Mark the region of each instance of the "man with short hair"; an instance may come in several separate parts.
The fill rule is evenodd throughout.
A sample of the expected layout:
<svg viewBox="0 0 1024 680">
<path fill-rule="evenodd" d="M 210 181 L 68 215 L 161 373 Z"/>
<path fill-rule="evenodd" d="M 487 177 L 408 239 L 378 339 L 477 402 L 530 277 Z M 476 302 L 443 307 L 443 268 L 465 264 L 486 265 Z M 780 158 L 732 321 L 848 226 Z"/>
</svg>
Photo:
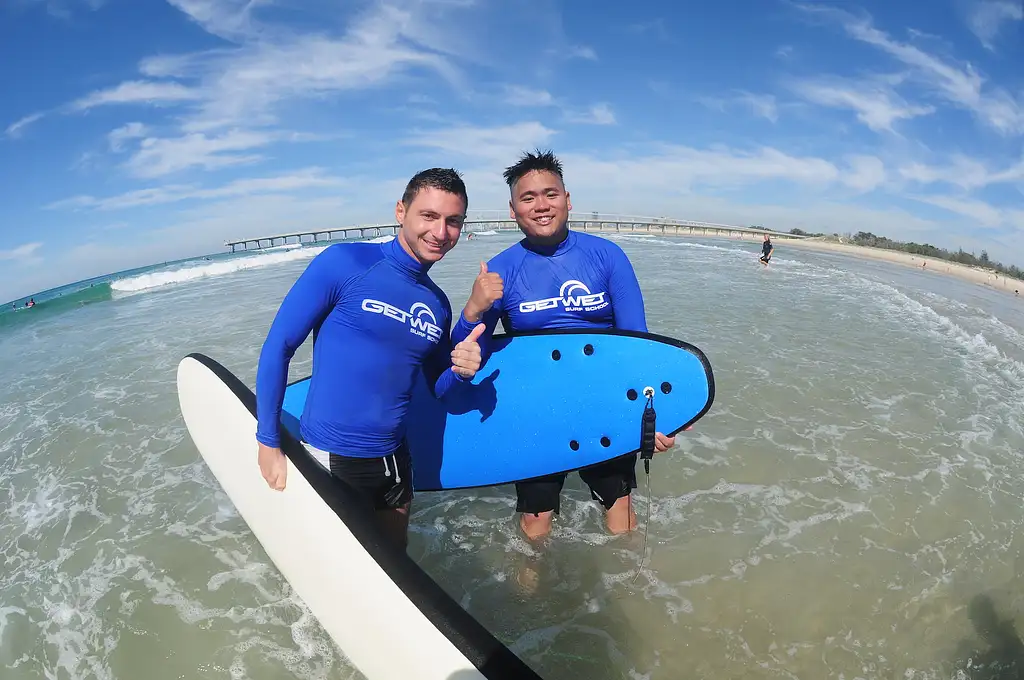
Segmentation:
<svg viewBox="0 0 1024 680">
<path fill-rule="evenodd" d="M 267 484 L 279 491 L 285 487 L 287 464 L 280 447 L 280 416 L 291 357 L 312 331 L 314 335 L 312 376 L 300 423 L 302 442 L 326 469 L 355 489 L 375 512 L 382 531 L 404 549 L 407 544 L 408 513 L 413 493 L 411 460 L 405 440 L 405 419 L 417 374 L 421 369 L 437 399 L 458 383 L 473 377 L 480 364 L 480 351 L 476 339 L 483 330 L 482 324 L 452 350 L 449 334 L 452 312 L 448 297 L 428 276 L 429 269 L 457 244 L 469 205 L 465 185 L 456 170 L 435 168 L 415 174 L 394 209 L 399 229 L 395 238 L 387 243 L 340 243 L 328 247 L 311 261 L 284 299 L 270 329 L 260 355 L 256 381 L 258 462 Z"/>
<path fill-rule="evenodd" d="M 503 174 L 510 189 L 510 214 L 526 237 L 481 265 L 470 298 L 453 330 L 453 340 L 470 337 L 482 321 L 486 329 L 479 339 L 482 361 L 489 355 L 489 341 L 500 318 L 506 332 L 562 328 L 613 328 L 647 332 L 642 292 L 630 262 L 619 246 L 595 235 L 572 231 L 567 227 L 571 203 L 563 182 L 561 164 L 552 152 L 527 153 Z M 631 489 L 636 488 L 636 453 L 578 471 L 594 498 L 605 507 L 607 528 L 615 535 L 634 529 L 637 521 L 630 502 Z M 516 483 L 517 503 L 522 531 L 532 540 L 546 535 L 551 530 L 552 516 L 560 511 L 560 493 L 567 474 L 563 473 Z M 591 295 L 600 295 L 601 302 L 582 309 L 564 304 L 544 307 L 524 303 L 558 297 L 567 283 Z M 656 433 L 656 451 L 665 451 L 673 445 L 675 439 Z"/>
</svg>

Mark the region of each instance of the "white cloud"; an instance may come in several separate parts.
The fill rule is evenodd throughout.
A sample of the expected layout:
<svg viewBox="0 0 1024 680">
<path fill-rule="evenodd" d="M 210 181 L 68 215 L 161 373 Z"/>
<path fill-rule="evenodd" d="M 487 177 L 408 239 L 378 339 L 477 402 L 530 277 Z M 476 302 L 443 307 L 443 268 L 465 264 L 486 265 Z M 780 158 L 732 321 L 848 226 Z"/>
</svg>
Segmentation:
<svg viewBox="0 0 1024 680">
<path fill-rule="evenodd" d="M 790 88 L 798 95 L 808 101 L 826 107 L 849 109 L 855 111 L 860 122 L 875 132 L 893 132 L 893 124 L 900 120 L 906 120 L 935 113 L 935 108 L 931 106 L 917 106 L 909 104 L 893 91 L 890 86 L 880 80 L 858 82 L 836 78 L 798 81 L 790 84 Z"/>
<path fill-rule="evenodd" d="M 1006 223 L 1010 226 L 1021 231 L 1021 237 L 1024 238 L 1024 210 L 1014 209 L 1004 211 L 1005 219 Z"/>
<path fill-rule="evenodd" d="M 516 124 L 490 128 L 464 125 L 450 128 L 443 128 L 414 134 L 406 139 L 404 143 L 408 145 L 437 149 L 449 155 L 463 158 L 480 159 L 508 164 L 510 159 L 529 149 L 547 144 L 557 132 L 537 122 L 525 122 Z"/>
<path fill-rule="evenodd" d="M 169 4 L 180 10 L 209 33 L 228 40 L 244 39 L 252 34 L 255 28 L 252 18 L 252 11 L 261 5 L 270 5 L 272 3 L 268 0 L 167 0 Z"/>
<path fill-rule="evenodd" d="M 696 98 L 697 102 L 710 109 L 724 113 L 732 106 L 738 106 L 748 110 L 756 116 L 765 118 L 773 123 L 778 121 L 778 104 L 775 95 L 757 94 L 740 90 L 728 97 L 714 96 L 700 96 Z M 654 85 L 654 90 L 660 94 L 671 95 L 670 91 L 663 86 Z"/>
<path fill-rule="evenodd" d="M 628 32 L 636 34 L 645 34 L 649 33 L 654 35 L 661 40 L 670 40 L 669 32 L 662 18 L 657 18 L 652 20 L 643 22 L 638 22 L 625 27 Z"/>
<path fill-rule="evenodd" d="M 112 151 L 117 152 L 122 150 L 125 141 L 133 139 L 145 137 L 148 133 L 148 128 L 143 124 L 139 122 L 132 122 L 111 131 L 108 135 L 108 142 Z"/>
<path fill-rule="evenodd" d="M 287 100 L 321 97 L 348 91 L 375 87 L 398 75 L 419 70 L 431 71 L 455 85 L 462 84 L 462 76 L 447 56 L 420 46 L 431 37 L 424 34 L 425 9 L 419 13 L 409 10 L 378 4 L 357 18 L 340 39 L 323 32 L 291 36 L 260 26 L 254 28 L 248 4 L 242 21 L 242 2 L 224 4 L 192 0 L 186 4 L 194 20 L 215 33 L 228 33 L 242 43 L 240 47 L 203 52 L 190 55 L 162 56 L 144 60 L 141 65 L 143 72 L 199 81 L 195 88 L 202 96 L 188 124 L 191 131 L 203 131 L 225 126 L 258 123 L 267 124 L 276 121 L 275 106 Z"/>
<path fill-rule="evenodd" d="M 47 13 L 52 17 L 63 20 L 67 20 L 71 19 L 73 13 L 71 7 L 81 4 L 93 11 L 98 10 L 106 4 L 106 0 L 10 0 L 10 4 L 15 5 L 30 5 L 45 6 Z"/>
<path fill-rule="evenodd" d="M 899 175 L 905 180 L 919 184 L 946 183 L 969 191 L 997 184 L 1010 184 L 1024 181 L 1024 156 L 1016 163 L 1002 170 L 992 170 L 982 161 L 961 155 L 954 155 L 949 164 L 944 166 L 930 165 L 918 162 L 910 162 L 899 168 Z"/>
<path fill-rule="evenodd" d="M 939 207 L 950 212 L 970 218 L 975 226 L 992 227 L 998 227 L 1009 223 L 1008 219 L 1009 215 L 1002 210 L 983 201 L 945 196 L 925 195 L 911 195 L 910 198 Z"/>
<path fill-rule="evenodd" d="M 874 27 L 870 19 L 857 17 L 843 10 L 824 6 L 794 3 L 794 6 L 813 16 L 819 16 L 839 23 L 850 37 L 876 48 L 908 67 L 910 76 L 937 96 L 950 103 L 972 112 L 984 123 L 1003 135 L 1015 135 L 1024 133 L 1024 104 L 1000 87 L 985 87 L 985 80 L 970 64 L 963 66 L 952 64 L 915 46 L 895 40 L 885 32 Z"/>
<path fill-rule="evenodd" d="M 565 49 L 565 55 L 570 58 L 579 58 L 587 60 L 596 61 L 598 58 L 594 49 L 590 47 L 577 45 Z"/>
<path fill-rule="evenodd" d="M 538 106 L 543 107 L 552 105 L 556 102 L 554 98 L 547 90 L 538 90 L 516 85 L 507 85 L 505 88 L 505 101 L 508 105 L 525 107 Z"/>
<path fill-rule="evenodd" d="M 970 29 L 983 45 L 990 50 L 994 50 L 994 41 L 1005 24 L 1016 21 L 1024 21 L 1024 4 L 1019 0 L 975 0 L 970 4 L 968 20 L 968 25 Z"/>
<path fill-rule="evenodd" d="M 767 119 L 772 122 L 777 122 L 778 114 L 776 99 L 773 95 L 759 95 L 747 92 L 742 92 L 739 97 L 739 101 L 749 107 L 754 114 Z"/>
<path fill-rule="evenodd" d="M 140 147 L 125 165 L 134 176 L 142 178 L 158 177 L 193 167 L 200 167 L 207 170 L 253 163 L 262 159 L 262 155 L 232 153 L 263 147 L 279 137 L 273 133 L 241 130 L 230 130 L 222 135 L 209 137 L 202 133 L 194 133 L 175 138 L 146 138 L 141 141 Z"/>
<path fill-rule="evenodd" d="M 290 174 L 267 177 L 260 177 L 237 180 L 219 187 L 203 189 L 193 185 L 167 185 L 131 191 L 115 196 L 100 199 L 86 195 L 69 198 L 49 205 L 49 209 L 77 209 L 88 208 L 107 211 L 171 203 L 189 200 L 208 200 L 232 197 L 272 194 L 312 188 L 335 188 L 345 186 L 347 182 L 342 178 L 326 174 L 322 168 L 307 168 Z"/>
<path fill-rule="evenodd" d="M 25 128 L 43 118 L 45 114 L 44 112 L 38 112 L 26 116 L 11 124 L 7 127 L 5 132 L 8 137 L 13 138 L 19 138 Z"/>
<path fill-rule="evenodd" d="M 24 260 L 32 257 L 35 253 L 43 244 L 40 242 L 30 242 L 12 249 L 4 250 L 0 250 L 0 261 L 13 260 Z"/>
<path fill-rule="evenodd" d="M 612 125 L 616 123 L 616 119 L 614 114 L 609 105 L 605 103 L 600 103 L 591 106 L 586 112 L 578 113 L 566 113 L 567 120 L 574 123 L 600 125 Z"/>
<path fill-rule="evenodd" d="M 576 109 L 564 100 L 554 97 L 549 91 L 533 89 L 517 85 L 505 85 L 503 102 L 512 106 L 525 108 L 530 107 L 557 107 L 561 109 L 565 120 L 572 123 L 592 125 L 613 125 L 617 122 L 615 115 L 608 103 L 597 103 L 582 111 Z"/>
<path fill-rule="evenodd" d="M 591 177 L 593 186 L 614 186 L 618 193 L 640 188 L 646 191 L 663 191 L 670 195 L 700 187 L 723 189 L 736 188 L 767 180 L 786 180 L 809 188 L 823 188 L 840 180 L 840 170 L 834 164 L 821 158 L 793 156 L 770 147 L 762 147 L 752 151 L 745 151 L 725 148 L 701 149 L 677 145 L 662 145 L 656 153 L 622 158 L 598 158 L 565 153 L 566 162 L 573 158 L 574 176 Z"/>
<path fill-rule="evenodd" d="M 860 192 L 869 192 L 883 185 L 888 177 L 884 164 L 881 159 L 873 156 L 856 155 L 847 159 L 849 164 L 849 172 L 843 175 L 843 183 L 849 187 Z"/>
<path fill-rule="evenodd" d="M 140 176 L 151 176 L 189 166 L 212 168 L 258 160 L 259 156 L 201 155 L 192 164 L 185 161 L 171 146 L 183 151 L 189 148 L 238 150 L 234 143 L 249 135 L 242 148 L 250 148 L 261 133 L 250 132 L 251 127 L 277 124 L 278 105 L 296 100 L 319 98 L 347 91 L 372 88 L 400 75 L 428 71 L 457 86 L 463 85 L 462 76 L 448 57 L 453 51 L 455 29 L 436 31 L 431 12 L 461 9 L 456 2 L 438 0 L 407 2 L 404 8 L 376 2 L 356 17 L 342 37 L 333 37 L 327 30 L 298 35 L 272 24 L 258 22 L 254 14 L 272 0 L 168 0 L 207 32 L 234 42 L 232 46 L 185 54 L 155 55 L 142 60 L 139 69 L 144 78 L 131 80 L 81 96 L 63 108 L 66 113 L 84 112 L 96 107 L 114 105 L 149 105 L 186 107 L 186 113 L 176 120 L 184 137 L 175 141 L 146 139 L 143 151 L 127 167 Z M 9 126 L 6 133 L 12 137 L 44 114 L 34 114 Z M 230 131 L 219 137 L 207 137 L 204 133 L 226 129 Z M 124 144 L 125 138 L 116 136 L 109 141 L 115 146 Z"/>
<path fill-rule="evenodd" d="M 124 104 L 137 104 L 141 103 L 152 104 L 175 103 L 199 100 L 202 94 L 196 90 L 174 82 L 138 81 L 126 81 L 114 87 L 94 92 L 72 103 L 70 108 L 75 111 L 84 111 L 98 106 Z"/>
</svg>

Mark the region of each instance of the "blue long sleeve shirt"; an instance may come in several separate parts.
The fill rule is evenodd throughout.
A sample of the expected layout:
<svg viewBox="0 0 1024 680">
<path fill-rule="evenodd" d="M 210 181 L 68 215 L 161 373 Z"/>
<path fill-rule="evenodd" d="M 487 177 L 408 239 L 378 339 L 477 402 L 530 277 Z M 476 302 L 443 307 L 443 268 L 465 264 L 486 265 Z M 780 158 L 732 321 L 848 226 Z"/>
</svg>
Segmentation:
<svg viewBox="0 0 1024 680">
<path fill-rule="evenodd" d="M 404 436 L 404 422 L 417 372 L 421 370 L 438 399 L 463 379 L 451 370 L 451 305 L 445 293 L 428 277 L 428 269 L 410 256 L 396 239 L 386 243 L 352 243 L 331 245 L 311 261 L 284 299 L 261 349 L 256 380 L 257 414 L 257 440 L 267 446 L 280 447 L 280 418 L 290 359 L 312 330 L 314 334 L 313 369 L 307 398 L 300 421 L 300 435 L 309 444 L 332 453 L 356 457 L 379 457 L 393 454 Z"/>
<path fill-rule="evenodd" d="M 556 246 L 535 246 L 525 238 L 488 261 L 488 271 L 500 273 L 504 286 L 504 294 L 478 322 L 487 325 L 479 340 L 482 360 L 486 360 L 490 352 L 490 338 L 499 319 L 506 332 L 566 328 L 614 328 L 647 332 L 647 327 L 642 293 L 632 265 L 620 247 L 609 240 L 594 235 L 570 230 L 566 238 Z M 452 333 L 452 342 L 457 344 L 466 338 L 477 324 L 468 322 L 461 313 Z"/>
</svg>

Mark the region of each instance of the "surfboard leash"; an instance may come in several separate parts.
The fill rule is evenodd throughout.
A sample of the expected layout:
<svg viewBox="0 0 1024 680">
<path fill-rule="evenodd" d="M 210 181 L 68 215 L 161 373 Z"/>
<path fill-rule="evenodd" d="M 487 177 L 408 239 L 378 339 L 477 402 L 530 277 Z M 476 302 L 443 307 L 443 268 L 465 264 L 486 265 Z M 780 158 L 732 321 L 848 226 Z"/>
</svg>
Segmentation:
<svg viewBox="0 0 1024 680">
<path fill-rule="evenodd" d="M 642 570 L 647 553 L 647 546 L 652 500 L 650 489 L 650 460 L 653 458 L 656 438 L 656 412 L 653 405 L 654 389 L 649 386 L 644 388 L 643 393 L 647 400 L 642 417 L 641 430 L 641 443 L 640 452 L 644 465 L 648 498 L 643 545 L 640 563 L 631 583 L 635 582 Z"/>
</svg>

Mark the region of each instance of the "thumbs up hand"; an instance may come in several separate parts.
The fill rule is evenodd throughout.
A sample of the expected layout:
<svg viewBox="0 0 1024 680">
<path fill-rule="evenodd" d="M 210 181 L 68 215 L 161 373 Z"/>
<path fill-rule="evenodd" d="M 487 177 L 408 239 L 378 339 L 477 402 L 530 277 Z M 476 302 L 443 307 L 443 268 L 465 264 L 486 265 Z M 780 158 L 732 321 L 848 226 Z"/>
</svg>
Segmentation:
<svg viewBox="0 0 1024 680">
<path fill-rule="evenodd" d="M 486 328 L 485 324 L 481 323 L 476 325 L 467 338 L 455 346 L 451 354 L 453 371 L 465 379 L 472 379 L 481 366 L 481 352 L 478 340 Z"/>
<path fill-rule="evenodd" d="M 472 322 L 479 321 L 482 315 L 491 308 L 495 301 L 503 297 L 503 282 L 500 275 L 495 272 L 488 272 L 486 262 L 481 262 L 479 272 L 474 282 L 470 298 L 466 304 L 463 314 L 467 321 Z"/>
</svg>

